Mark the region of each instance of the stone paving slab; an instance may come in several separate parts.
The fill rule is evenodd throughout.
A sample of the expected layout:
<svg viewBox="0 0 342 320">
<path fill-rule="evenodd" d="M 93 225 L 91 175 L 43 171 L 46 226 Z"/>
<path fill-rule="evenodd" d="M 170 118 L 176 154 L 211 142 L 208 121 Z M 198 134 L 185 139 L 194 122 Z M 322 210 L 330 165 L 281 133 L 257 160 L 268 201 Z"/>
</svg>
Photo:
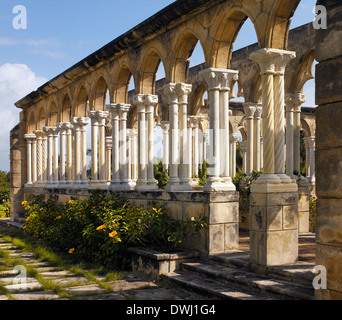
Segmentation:
<svg viewBox="0 0 342 320">
<path fill-rule="evenodd" d="M 92 285 L 78 286 L 65 288 L 64 291 L 65 291 L 70 295 L 81 295 L 98 294 L 108 291 L 95 284 L 90 284 Z"/>
<path fill-rule="evenodd" d="M 50 280 L 54 283 L 61 286 L 62 287 L 66 287 L 71 285 L 73 286 L 76 284 L 74 283 L 80 284 L 84 284 L 90 281 L 86 278 L 81 276 L 77 276 L 75 277 L 70 277 L 66 278 L 56 279 Z"/>
<path fill-rule="evenodd" d="M 52 291 L 37 291 L 33 292 L 21 293 L 12 294 L 11 296 L 16 300 L 49 300 L 58 299 L 59 297 L 59 295 Z"/>
<path fill-rule="evenodd" d="M 116 300 L 127 300 L 124 295 L 123 295 L 119 293 L 107 293 L 109 294 L 94 295 L 88 296 L 84 296 L 80 297 L 80 300 Z"/>
<path fill-rule="evenodd" d="M 5 300 L 9 300 L 9 298 L 8 297 L 4 295 L 0 295 L 0 301 Z"/>
<path fill-rule="evenodd" d="M 43 288 L 42 284 L 37 281 L 29 283 L 23 284 L 6 285 L 5 288 L 9 293 L 22 292 L 28 291 L 39 290 Z"/>
<path fill-rule="evenodd" d="M 11 277 L 6 277 L 0 278 L 0 284 L 7 284 L 5 285 L 13 284 L 14 281 L 17 280 L 16 276 L 9 276 Z M 28 275 L 25 279 L 27 283 L 35 282 L 37 281 L 36 278 L 29 276 Z"/>
<path fill-rule="evenodd" d="M 52 279 L 56 279 L 60 278 L 67 277 L 75 276 L 76 275 L 72 272 L 68 270 L 63 270 L 61 271 L 50 271 L 41 273 L 41 275 L 45 278 Z"/>
</svg>

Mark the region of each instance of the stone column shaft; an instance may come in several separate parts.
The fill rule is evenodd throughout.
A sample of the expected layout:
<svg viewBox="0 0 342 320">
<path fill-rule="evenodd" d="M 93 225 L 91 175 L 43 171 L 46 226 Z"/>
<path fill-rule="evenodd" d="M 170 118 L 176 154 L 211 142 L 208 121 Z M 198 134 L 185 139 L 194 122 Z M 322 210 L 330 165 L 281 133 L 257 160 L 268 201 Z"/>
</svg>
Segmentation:
<svg viewBox="0 0 342 320">
<path fill-rule="evenodd" d="M 254 157 L 253 153 L 254 149 L 254 115 L 256 110 L 255 106 L 249 103 L 245 103 L 247 104 L 244 104 L 244 111 L 247 124 L 247 138 L 246 159 L 246 172 L 247 176 L 250 176 L 254 168 Z"/>
<path fill-rule="evenodd" d="M 33 177 L 32 171 L 33 173 L 32 162 L 32 148 L 33 140 L 36 139 L 36 135 L 34 134 L 25 134 L 24 137 L 27 141 L 27 181 L 26 186 L 31 187 L 29 186 L 33 186 Z"/>
<path fill-rule="evenodd" d="M 163 121 L 161 122 L 161 126 L 163 133 L 163 169 L 164 171 L 168 170 L 169 166 L 169 127 L 170 129 L 169 122 L 167 121 Z"/>
<path fill-rule="evenodd" d="M 207 184 L 205 185 L 203 190 L 208 191 L 216 191 L 223 190 L 227 191 L 231 190 L 235 190 L 235 186 L 232 184 L 231 179 L 225 183 L 223 183 L 220 177 L 221 171 L 221 161 L 220 150 L 222 138 L 220 136 L 220 118 L 229 115 L 228 110 L 225 110 L 228 106 L 226 104 L 227 97 L 223 95 L 221 100 L 220 97 L 220 92 L 229 91 L 232 85 L 238 78 L 238 72 L 234 70 L 219 69 L 209 68 L 199 73 L 200 78 L 204 80 L 208 87 L 210 106 L 210 124 L 209 163 Z M 222 126 L 227 126 L 226 118 Z M 229 137 L 224 134 L 225 140 L 229 140 Z M 228 152 L 225 147 L 223 152 Z M 222 113 L 225 109 L 224 114 Z"/>
</svg>

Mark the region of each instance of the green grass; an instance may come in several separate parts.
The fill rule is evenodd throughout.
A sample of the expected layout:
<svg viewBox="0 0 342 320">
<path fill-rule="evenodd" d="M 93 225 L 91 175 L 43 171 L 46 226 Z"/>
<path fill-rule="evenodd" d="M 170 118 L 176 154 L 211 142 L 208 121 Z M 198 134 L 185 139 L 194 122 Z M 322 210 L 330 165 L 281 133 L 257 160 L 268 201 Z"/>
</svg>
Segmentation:
<svg viewBox="0 0 342 320">
<path fill-rule="evenodd" d="M 108 292 L 113 291 L 113 287 L 106 282 L 124 279 L 125 273 L 120 271 L 104 269 L 102 266 L 95 266 L 85 261 L 83 262 L 74 261 L 72 257 L 58 252 L 48 247 L 41 242 L 20 230 L 17 230 L 0 226 L 0 238 L 17 246 L 24 252 L 32 252 L 38 261 L 46 261 L 58 269 L 62 269 L 71 271 L 77 276 L 82 276 L 88 279 L 90 283 L 86 284 L 96 283 L 97 284 Z M 32 266 L 19 257 L 11 257 L 8 252 L 0 248 L 0 259 L 3 259 L 3 264 L 0 263 L 0 270 L 3 269 L 11 270 L 9 266 L 13 267 L 20 264 L 26 268 L 27 275 L 34 277 L 43 285 L 43 290 L 51 290 L 56 292 L 59 296 L 71 299 L 77 299 L 77 297 L 70 297 L 65 291 L 62 286 L 57 284 L 50 280 L 45 278 Z M 5 295 L 12 300 L 13 298 L 7 291 L 4 285 L 0 284 L 0 294 Z M 69 283 L 68 286 L 85 285 L 76 283 L 72 284 Z M 101 274 L 102 278 L 96 278 Z"/>
</svg>

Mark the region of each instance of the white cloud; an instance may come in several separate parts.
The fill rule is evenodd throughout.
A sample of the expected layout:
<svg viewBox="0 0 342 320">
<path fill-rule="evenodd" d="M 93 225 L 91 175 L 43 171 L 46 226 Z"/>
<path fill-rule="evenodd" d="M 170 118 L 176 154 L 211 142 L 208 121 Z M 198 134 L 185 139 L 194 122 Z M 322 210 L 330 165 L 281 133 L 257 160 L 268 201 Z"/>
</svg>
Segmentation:
<svg viewBox="0 0 342 320">
<path fill-rule="evenodd" d="M 9 171 L 9 132 L 19 121 L 19 114 L 21 110 L 17 109 L 14 105 L 14 103 L 36 89 L 47 81 L 45 78 L 36 76 L 32 70 L 26 64 L 12 64 L 8 63 L 0 66 L 0 170 Z"/>
</svg>

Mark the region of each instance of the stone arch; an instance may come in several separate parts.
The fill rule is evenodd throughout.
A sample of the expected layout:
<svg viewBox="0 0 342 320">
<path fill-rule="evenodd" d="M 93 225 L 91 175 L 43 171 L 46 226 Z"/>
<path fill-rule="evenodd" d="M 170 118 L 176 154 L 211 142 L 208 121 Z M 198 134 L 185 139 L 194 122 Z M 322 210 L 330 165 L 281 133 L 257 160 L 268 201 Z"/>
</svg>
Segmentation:
<svg viewBox="0 0 342 320">
<path fill-rule="evenodd" d="M 40 106 L 40 108 L 38 109 L 36 121 L 36 129 L 38 130 L 42 130 L 42 129 L 46 124 L 46 110 L 44 106 Z"/>
<path fill-rule="evenodd" d="M 196 115 L 200 112 L 201 106 L 202 108 L 205 104 L 204 97 L 205 93 L 207 90 L 206 86 L 202 83 L 200 83 L 195 87 L 193 87 L 192 92 L 189 99 L 189 110 L 188 114 L 191 115 Z"/>
<path fill-rule="evenodd" d="M 48 126 L 57 126 L 58 118 L 58 110 L 57 106 L 58 106 L 57 100 L 55 96 L 53 96 L 50 100 L 48 104 L 47 112 L 48 116 L 47 123 Z"/>
<path fill-rule="evenodd" d="M 143 56 L 138 68 L 140 75 L 138 83 L 137 92 L 144 94 L 155 94 L 156 74 L 161 63 L 165 64 L 165 53 L 163 48 L 161 44 L 157 43 L 156 45 L 150 46 L 145 50 L 146 54 L 142 54 Z M 165 65 L 164 71 L 166 75 Z"/>
<path fill-rule="evenodd" d="M 311 130 L 309 125 L 305 119 L 302 118 L 300 119 L 301 123 L 301 130 L 303 130 L 305 137 L 311 137 L 312 135 Z"/>
<path fill-rule="evenodd" d="M 128 93 L 130 80 L 133 74 L 132 70 L 129 66 L 128 63 L 125 62 L 121 64 L 120 65 L 114 74 L 115 74 L 114 82 L 113 89 L 114 87 L 113 96 L 113 101 L 117 103 L 128 103 Z M 133 79 L 134 81 L 134 77 L 133 75 Z"/>
<path fill-rule="evenodd" d="M 237 8 L 233 7 L 222 6 L 222 10 L 218 14 L 214 24 L 210 30 L 210 35 L 215 41 L 212 47 L 210 66 L 217 68 L 223 68 L 225 69 L 230 68 L 230 62 L 233 50 L 233 44 L 235 41 L 241 28 L 247 19 L 250 18 L 254 26 L 258 39 L 260 38 L 261 34 L 258 28 L 254 23 L 255 19 L 251 12 L 240 7 Z"/>
<path fill-rule="evenodd" d="M 91 92 L 90 107 L 91 110 L 101 111 L 106 109 L 105 104 L 106 106 L 106 98 L 107 92 L 109 88 L 109 82 L 108 77 L 107 77 L 102 73 L 100 73 L 97 77 Z"/>
<path fill-rule="evenodd" d="M 173 51 L 172 55 L 173 62 L 171 63 L 170 70 L 171 77 L 170 81 L 176 83 L 182 82 L 186 82 L 188 76 L 189 66 L 189 60 L 198 42 L 200 43 L 206 60 L 207 62 L 205 46 L 203 46 L 204 40 L 193 30 L 187 28 L 180 33 L 173 39 L 172 44 Z"/>
<path fill-rule="evenodd" d="M 72 109 L 71 101 L 69 93 L 67 93 L 69 92 L 65 93 L 61 104 L 61 107 L 59 115 L 59 122 L 69 122 L 71 121 Z"/>
<path fill-rule="evenodd" d="M 295 92 L 302 93 L 303 91 L 304 86 L 306 82 L 314 78 L 313 67 L 314 62 L 315 58 L 315 49 L 311 49 L 305 53 L 300 60 L 294 72 L 289 88 L 289 92 Z"/>
<path fill-rule="evenodd" d="M 27 132 L 25 133 L 32 134 L 33 132 L 36 128 L 36 120 L 34 112 L 31 107 L 28 112 L 27 121 Z"/>
<path fill-rule="evenodd" d="M 89 96 L 88 91 L 84 83 L 82 83 L 75 91 L 75 107 L 73 108 L 72 115 L 74 117 L 86 117 L 89 110 Z"/>
</svg>

